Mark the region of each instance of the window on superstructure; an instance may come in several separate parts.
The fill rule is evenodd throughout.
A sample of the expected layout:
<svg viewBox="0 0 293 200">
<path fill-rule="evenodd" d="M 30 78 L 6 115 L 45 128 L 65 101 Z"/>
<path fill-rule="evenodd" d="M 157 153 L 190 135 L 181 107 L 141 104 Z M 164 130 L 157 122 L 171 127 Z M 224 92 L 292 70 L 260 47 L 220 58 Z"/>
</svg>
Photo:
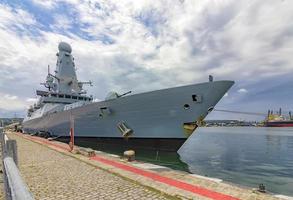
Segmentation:
<svg viewBox="0 0 293 200">
<path fill-rule="evenodd" d="M 77 99 L 77 96 L 72 96 L 72 99 Z"/>
<path fill-rule="evenodd" d="M 69 95 L 65 95 L 65 98 L 67 98 L 71 99 L 71 96 Z"/>
</svg>

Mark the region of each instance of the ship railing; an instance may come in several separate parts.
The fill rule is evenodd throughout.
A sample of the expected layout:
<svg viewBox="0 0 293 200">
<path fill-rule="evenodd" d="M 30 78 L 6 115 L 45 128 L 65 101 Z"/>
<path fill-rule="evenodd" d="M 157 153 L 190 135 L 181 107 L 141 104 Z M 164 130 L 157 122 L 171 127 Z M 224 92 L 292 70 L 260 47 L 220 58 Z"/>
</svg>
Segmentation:
<svg viewBox="0 0 293 200">
<path fill-rule="evenodd" d="M 12 140 L 8 138 L 4 131 L 4 130 L 1 126 L 0 129 L 0 139 L 1 145 L 2 159 L 3 177 L 4 187 L 5 199 L 8 200 L 34 200 L 33 196 L 28 189 L 27 185 L 26 184 L 23 180 L 19 171 L 18 166 L 17 145 L 16 140 Z"/>
</svg>

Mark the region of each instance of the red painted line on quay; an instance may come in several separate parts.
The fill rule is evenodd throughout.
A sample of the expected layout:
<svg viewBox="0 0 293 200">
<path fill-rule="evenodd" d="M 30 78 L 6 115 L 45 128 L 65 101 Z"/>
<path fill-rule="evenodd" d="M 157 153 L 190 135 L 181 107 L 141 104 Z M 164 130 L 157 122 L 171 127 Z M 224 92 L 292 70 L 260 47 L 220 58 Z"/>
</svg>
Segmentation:
<svg viewBox="0 0 293 200">
<path fill-rule="evenodd" d="M 224 194 L 204 188 L 180 181 L 174 179 L 159 175 L 159 174 L 151 172 L 138 168 L 117 162 L 118 161 L 109 160 L 97 155 L 90 158 L 90 159 L 110 165 L 114 167 L 122 169 L 151 179 L 171 186 L 200 195 L 211 199 L 218 200 L 239 200 L 241 199 L 228 195 Z M 19 135 L 19 136 L 45 144 L 52 147 L 67 151 L 71 151 L 70 150 L 69 148 L 62 145 L 55 144 L 52 142 L 48 141 L 45 139 L 40 138 L 33 136 L 26 136 L 22 134 L 16 134 Z"/>
<path fill-rule="evenodd" d="M 49 146 L 53 147 L 66 151 L 70 151 L 70 148 L 62 145 L 60 144 L 56 144 L 47 140 L 48 139 L 44 139 L 36 136 L 31 136 L 18 133 L 16 133 L 17 135 L 27 139 L 35 141 L 39 143 L 45 144 Z"/>
<path fill-rule="evenodd" d="M 111 160 L 106 159 L 99 156 L 95 156 L 90 158 L 90 159 L 105 163 L 106 164 L 134 173 L 154 180 L 181 189 L 200 195 L 206 197 L 216 200 L 238 200 L 240 199 L 234 197 L 217 192 L 201 187 L 197 186 L 187 183 L 170 178 L 151 172 L 124 164 Z"/>
</svg>

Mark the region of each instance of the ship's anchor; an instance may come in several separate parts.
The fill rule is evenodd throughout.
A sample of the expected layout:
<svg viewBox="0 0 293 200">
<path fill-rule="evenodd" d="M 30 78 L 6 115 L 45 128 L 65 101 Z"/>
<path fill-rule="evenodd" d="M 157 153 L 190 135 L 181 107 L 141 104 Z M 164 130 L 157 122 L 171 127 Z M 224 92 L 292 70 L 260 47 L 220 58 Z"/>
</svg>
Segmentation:
<svg viewBox="0 0 293 200">
<path fill-rule="evenodd" d="M 118 129 L 121 133 L 123 137 L 127 139 L 127 138 L 133 134 L 133 130 L 127 126 L 125 122 L 121 121 L 123 122 L 118 123 L 117 126 Z"/>
</svg>

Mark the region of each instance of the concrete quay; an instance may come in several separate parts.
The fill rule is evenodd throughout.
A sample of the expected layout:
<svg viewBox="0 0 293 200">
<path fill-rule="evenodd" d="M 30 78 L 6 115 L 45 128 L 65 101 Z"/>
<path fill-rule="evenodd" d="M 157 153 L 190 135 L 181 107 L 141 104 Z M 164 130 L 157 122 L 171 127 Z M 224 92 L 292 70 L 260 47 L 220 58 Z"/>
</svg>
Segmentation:
<svg viewBox="0 0 293 200">
<path fill-rule="evenodd" d="M 247 188 L 243 188 L 223 182 L 217 179 L 212 179 L 170 169 L 166 167 L 136 161 L 132 162 L 127 162 L 116 156 L 102 152 L 97 151 L 93 154 L 90 152 L 88 156 L 77 147 L 73 152 L 69 152 L 69 146 L 66 144 L 37 137 L 12 132 L 8 132 L 8 137 L 17 141 L 19 162 L 19 168 L 23 178 L 36 199 L 132 199 L 203 199 L 234 200 L 242 199 L 255 200 L 269 200 L 282 199 L 275 196 L 258 192 Z"/>
</svg>

